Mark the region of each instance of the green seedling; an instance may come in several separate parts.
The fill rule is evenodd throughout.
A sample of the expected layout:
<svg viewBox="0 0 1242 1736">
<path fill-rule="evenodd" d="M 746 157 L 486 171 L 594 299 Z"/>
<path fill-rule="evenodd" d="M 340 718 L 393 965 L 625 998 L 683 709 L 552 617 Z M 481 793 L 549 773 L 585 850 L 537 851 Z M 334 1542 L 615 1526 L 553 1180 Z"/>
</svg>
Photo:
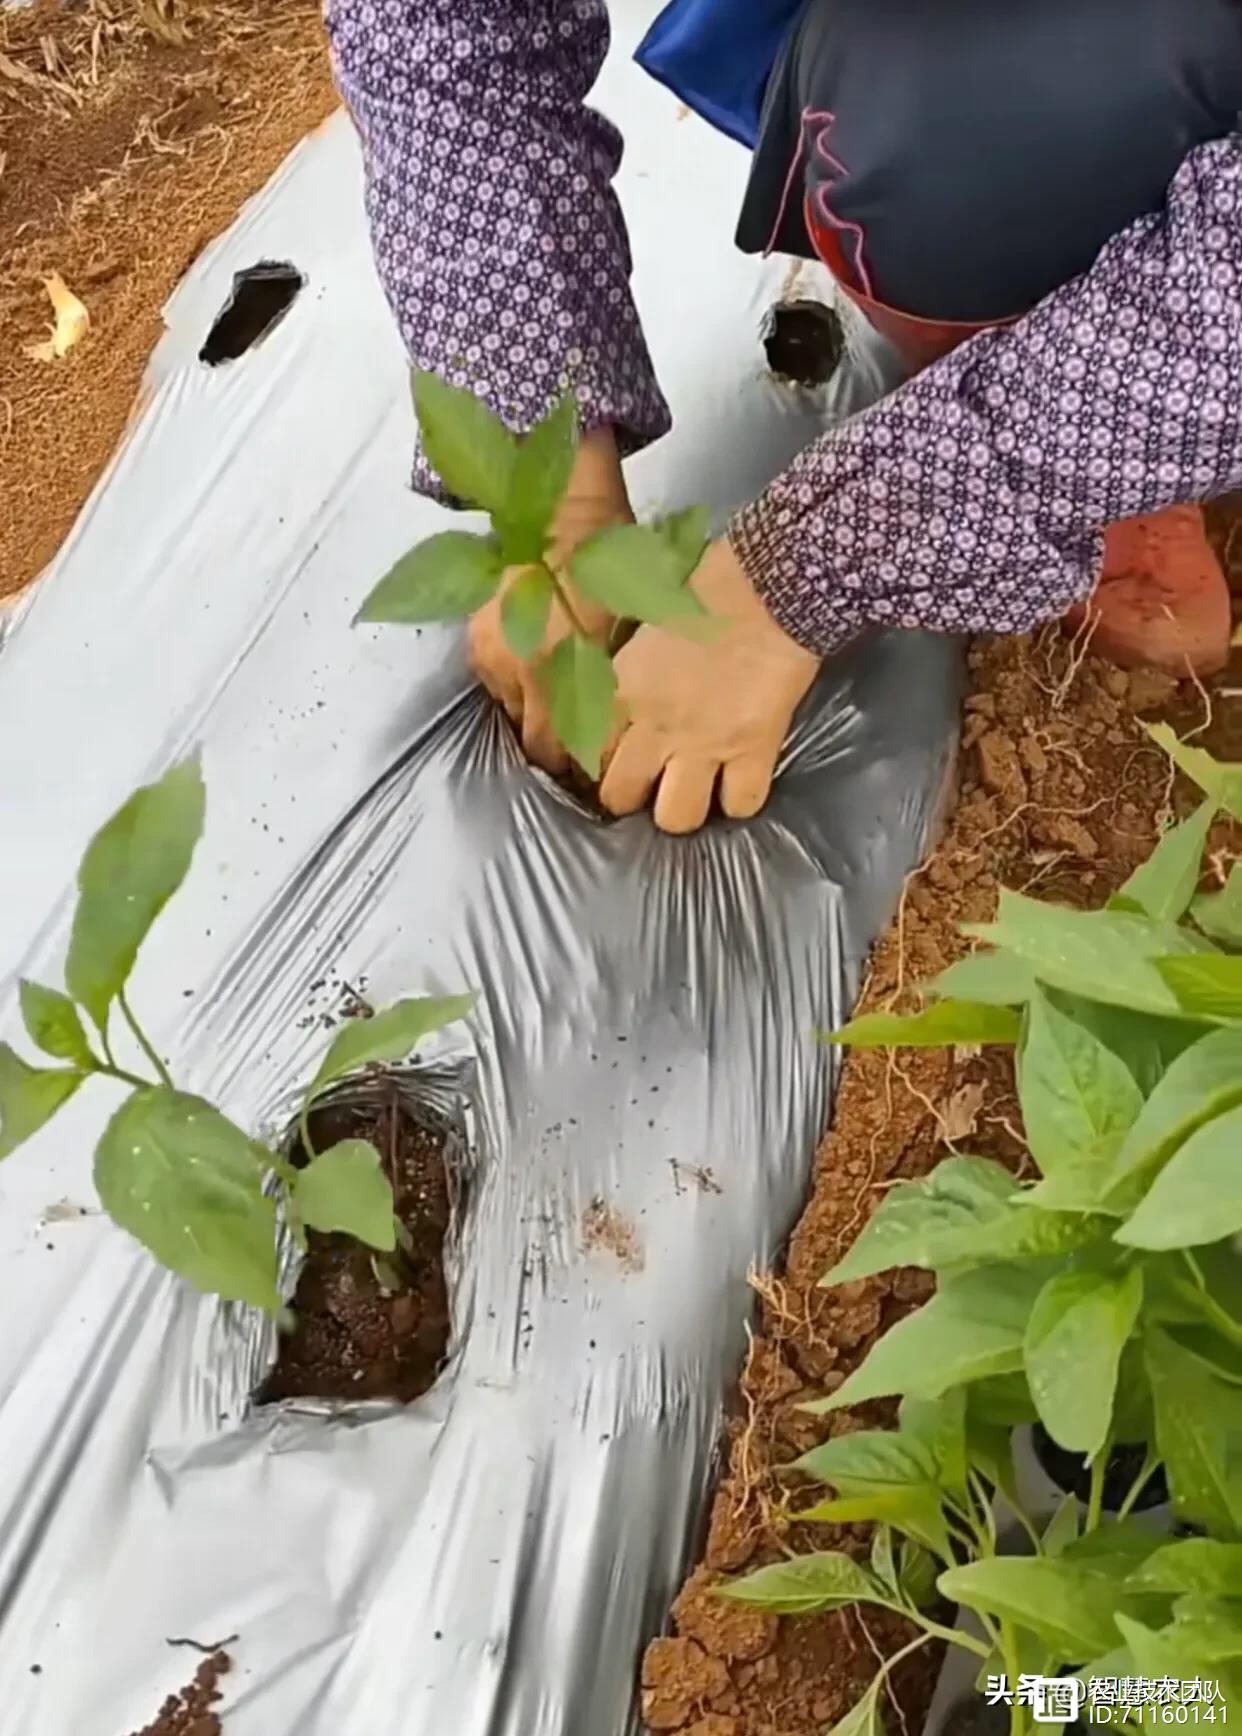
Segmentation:
<svg viewBox="0 0 1242 1736">
<path fill-rule="evenodd" d="M 323 1096 L 375 1066 L 404 1060 L 425 1036 L 470 1012 L 475 996 L 407 999 L 339 1030 L 304 1095 L 299 1118 L 305 1161 L 298 1167 L 272 1146 L 249 1135 L 206 1099 L 179 1089 L 134 1012 L 126 990 L 138 953 L 156 919 L 185 878 L 204 825 L 206 793 L 197 759 L 190 759 L 132 795 L 91 841 L 78 868 L 78 897 L 64 973 L 65 991 L 23 981 L 20 991 L 22 1017 L 32 1043 L 61 1066 L 34 1066 L 0 1043 L 0 1159 L 33 1135 L 93 1077 L 123 1084 L 128 1094 L 109 1122 L 94 1153 L 94 1179 L 103 1209 L 163 1265 L 203 1291 L 279 1313 L 277 1212 L 302 1247 L 308 1230 L 344 1232 L 384 1257 L 398 1252 L 404 1228 L 395 1218 L 391 1186 L 372 1143 L 348 1138 L 319 1153 L 311 1145 L 310 1113 Z M 143 1059 L 132 1066 L 117 1059 L 118 1019 Z"/>
<path fill-rule="evenodd" d="M 833 1287 L 909 1266 L 935 1275 L 933 1299 L 889 1329 L 816 1413 L 900 1398 L 899 1429 L 843 1434 L 807 1455 L 798 1468 L 835 1489 L 834 1497 L 796 1514 L 800 1523 L 877 1525 L 869 1565 L 838 1552 L 798 1557 L 731 1584 L 724 1594 L 788 1613 L 872 1602 L 907 1615 L 918 1631 L 838 1728 L 851 1734 L 877 1727 L 887 1675 L 901 1656 L 938 1637 L 978 1654 L 980 1676 L 1051 1676 L 1213 1679 L 1227 1702 L 1242 1707 L 1242 955 L 1239 887 L 1199 894 L 1209 831 L 1221 809 L 1242 818 L 1242 766 L 1224 765 L 1159 729 L 1151 733 L 1206 795 L 1101 911 L 1082 912 L 1003 892 L 995 921 L 967 931 L 984 946 L 924 987 L 926 1006 L 908 1017 L 874 1013 L 852 1021 L 832 1039 L 855 1047 L 1014 1045 L 1024 1134 L 1034 1178 L 1020 1181 L 996 1161 L 954 1150 L 926 1179 L 895 1184 L 824 1284 Z M 1038 1420 L 1057 1444 L 1090 1466 L 1087 1500 L 1068 1499 L 1041 1532 L 1022 1509 L 1013 1469 L 1013 1432 Z M 1172 1543 L 1131 1515 L 1162 1467 L 1175 1517 L 1200 1535 Z M 1115 1514 L 1104 1511 L 1105 1474 L 1119 1445 L 1142 1448 L 1140 1469 Z M 983 1635 L 946 1631 L 934 1617 L 938 1598 L 970 1608 Z M 1024 1556 L 1005 1552 L 996 1504 L 1002 1499 L 1028 1537 Z M 1010 1708 L 1013 1731 L 1033 1729 L 1034 1707 L 1015 1695 Z"/>
<path fill-rule="evenodd" d="M 616 679 L 608 650 L 588 631 L 574 597 L 586 598 L 618 618 L 701 635 L 711 624 L 687 582 L 702 554 L 708 535 L 707 513 L 695 507 L 648 525 L 619 525 L 598 532 L 578 546 L 563 569 L 550 558 L 556 514 L 570 482 L 579 435 L 575 399 L 566 394 L 547 418 L 523 437 L 514 436 L 471 392 L 445 384 L 432 374 L 415 372 L 411 382 L 424 453 L 447 490 L 459 501 L 489 514 L 490 532 L 444 531 L 418 544 L 400 559 L 370 593 L 357 617 L 360 622 L 413 624 L 464 619 L 490 601 L 505 582 L 500 618 L 506 639 L 517 657 L 536 661 L 553 728 L 563 745 L 589 775 L 596 778 L 616 714 Z M 544 648 L 553 605 L 559 605 L 571 629 L 547 653 Z"/>
</svg>

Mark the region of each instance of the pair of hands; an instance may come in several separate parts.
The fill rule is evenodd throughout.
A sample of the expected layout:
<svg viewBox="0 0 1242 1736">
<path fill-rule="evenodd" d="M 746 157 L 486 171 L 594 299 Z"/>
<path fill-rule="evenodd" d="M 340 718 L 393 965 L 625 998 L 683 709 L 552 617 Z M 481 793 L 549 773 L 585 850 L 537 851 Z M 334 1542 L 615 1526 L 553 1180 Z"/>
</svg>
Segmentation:
<svg viewBox="0 0 1242 1736">
<path fill-rule="evenodd" d="M 780 750 L 795 709 L 813 681 L 821 660 L 789 637 L 772 619 L 726 540 L 709 546 L 689 584 L 718 627 L 702 640 L 643 625 L 614 658 L 622 717 L 604 753 L 599 802 L 614 815 L 632 814 L 654 797 L 655 824 L 670 833 L 691 833 L 706 822 L 718 780 L 721 808 L 732 818 L 756 815 L 767 800 Z M 555 775 L 568 769 L 568 757 L 553 733 L 534 665 L 515 657 L 504 637 L 499 593 L 470 620 L 470 662 L 486 688 L 503 706 L 518 729 L 528 757 Z M 571 484 L 558 515 L 553 559 L 564 562 L 580 543 L 600 529 L 633 519 L 611 430 L 588 434 L 580 447 Z M 578 596 L 574 603 L 584 627 L 605 644 L 614 622 L 603 610 Z M 553 606 L 543 649 L 545 653 L 571 630 L 560 603 Z"/>
</svg>

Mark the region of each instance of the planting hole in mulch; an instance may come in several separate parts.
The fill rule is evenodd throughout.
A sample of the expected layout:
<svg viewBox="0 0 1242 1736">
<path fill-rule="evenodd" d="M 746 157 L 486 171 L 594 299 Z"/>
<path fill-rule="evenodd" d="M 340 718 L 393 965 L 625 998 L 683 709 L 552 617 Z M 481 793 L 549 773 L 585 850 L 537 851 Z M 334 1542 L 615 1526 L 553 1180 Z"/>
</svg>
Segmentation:
<svg viewBox="0 0 1242 1736">
<path fill-rule="evenodd" d="M 230 298 L 216 319 L 199 353 L 199 360 L 212 367 L 238 358 L 254 347 L 279 324 L 304 286 L 305 280 L 292 264 L 262 261 L 254 266 L 235 274 Z"/>
<path fill-rule="evenodd" d="M 191 1682 L 181 1692 L 166 1699 L 155 1720 L 136 1732 L 132 1736 L 221 1736 L 222 1726 L 219 1716 L 211 1709 L 221 1698 L 220 1680 L 231 1668 L 231 1660 L 225 1651 L 217 1651 L 200 1664 Z"/>
<path fill-rule="evenodd" d="M 834 374 L 844 353 L 845 342 L 842 321 L 833 309 L 816 300 L 794 300 L 780 303 L 769 312 L 763 334 L 764 348 L 769 368 L 776 378 L 807 387 L 823 386 Z"/>
<path fill-rule="evenodd" d="M 1041 1466 L 1057 1487 L 1084 1502 L 1088 1500 L 1091 1487 L 1091 1467 L 1082 1456 L 1066 1450 L 1053 1441 L 1040 1423 L 1032 1429 L 1032 1447 Z M 1103 1510 L 1114 1514 L 1121 1509 L 1145 1461 L 1145 1447 L 1141 1444 L 1123 1444 L 1114 1449 L 1108 1460 L 1103 1486 Z M 1145 1511 L 1167 1504 L 1169 1493 L 1163 1467 L 1158 1467 L 1133 1504 L 1133 1511 Z"/>
<path fill-rule="evenodd" d="M 276 1365 L 258 1395 L 259 1403 L 294 1398 L 413 1401 L 432 1387 L 447 1353 L 450 1324 L 443 1252 L 457 1197 L 453 1127 L 425 1111 L 412 1109 L 395 1081 L 385 1080 L 378 1099 L 330 1101 L 310 1116 L 311 1141 L 317 1153 L 348 1137 L 369 1140 L 376 1146 L 393 1187 L 397 1214 L 411 1237 L 408 1248 L 392 1260 L 376 1264 L 370 1251 L 346 1235 L 312 1232 L 292 1302 L 294 1326 L 281 1340 Z M 290 1155 L 295 1165 L 306 1161 L 300 1140 Z"/>
</svg>

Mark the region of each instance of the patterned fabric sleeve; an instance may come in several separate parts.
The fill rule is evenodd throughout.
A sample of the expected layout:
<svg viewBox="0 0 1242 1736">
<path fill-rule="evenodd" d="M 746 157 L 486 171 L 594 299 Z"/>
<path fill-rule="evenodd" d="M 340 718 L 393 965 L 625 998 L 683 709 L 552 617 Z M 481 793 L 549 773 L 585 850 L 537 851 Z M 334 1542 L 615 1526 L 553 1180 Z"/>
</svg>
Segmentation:
<svg viewBox="0 0 1242 1736">
<path fill-rule="evenodd" d="M 611 184 L 622 154 L 619 134 L 584 102 L 608 48 L 605 0 L 325 0 L 337 80 L 362 139 L 367 207 L 379 273 L 413 364 L 473 390 L 520 432 L 544 415 L 567 385 L 575 387 L 586 428 L 614 425 L 625 451 L 659 436 L 669 425 L 629 288 L 630 258 L 624 222 Z M 442 492 L 420 455 L 415 464 L 414 487 L 437 496 Z"/>
<path fill-rule="evenodd" d="M 1235 136 L 1196 148 L 1183 163 L 1161 212 L 1138 221 L 1107 245 L 1092 268 L 1014 325 L 983 334 L 915 378 L 888 399 L 814 443 L 730 528 L 733 546 L 779 623 L 806 646 L 825 653 L 871 623 L 952 631 L 1022 632 L 1089 594 L 1098 569 L 1102 527 L 1173 504 L 1201 500 L 1242 484 L 1242 139 Z"/>
</svg>

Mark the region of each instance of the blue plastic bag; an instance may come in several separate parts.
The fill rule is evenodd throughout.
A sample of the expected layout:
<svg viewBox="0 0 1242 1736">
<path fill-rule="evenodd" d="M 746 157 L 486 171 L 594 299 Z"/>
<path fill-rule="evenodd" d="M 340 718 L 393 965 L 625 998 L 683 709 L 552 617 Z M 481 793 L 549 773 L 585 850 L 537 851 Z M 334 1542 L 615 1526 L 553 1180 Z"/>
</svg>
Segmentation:
<svg viewBox="0 0 1242 1736">
<path fill-rule="evenodd" d="M 709 123 L 752 150 L 757 143 L 763 99 L 768 79 L 786 34 L 803 7 L 804 0 L 671 0 L 649 29 L 635 56 L 637 63 Z"/>
</svg>

